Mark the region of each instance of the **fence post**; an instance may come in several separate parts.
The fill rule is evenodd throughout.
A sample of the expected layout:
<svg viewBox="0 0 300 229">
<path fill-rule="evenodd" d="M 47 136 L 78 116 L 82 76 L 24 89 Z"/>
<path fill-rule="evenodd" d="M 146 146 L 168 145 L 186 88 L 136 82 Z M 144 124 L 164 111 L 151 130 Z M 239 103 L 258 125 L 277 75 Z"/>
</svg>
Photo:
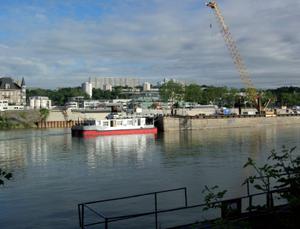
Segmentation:
<svg viewBox="0 0 300 229">
<path fill-rule="evenodd" d="M 82 206 L 82 217 L 81 222 L 82 220 L 82 224 L 81 228 L 84 229 L 84 204 L 80 205 Z"/>
<path fill-rule="evenodd" d="M 157 193 L 153 194 L 155 195 L 155 225 L 156 227 L 154 228 L 158 229 L 158 222 L 157 207 Z"/>
<path fill-rule="evenodd" d="M 109 219 L 105 218 L 105 229 L 108 229 L 108 220 Z"/>
<path fill-rule="evenodd" d="M 78 212 L 79 220 L 79 224 L 80 228 L 82 228 L 82 224 L 81 215 L 81 206 L 82 205 L 78 204 Z"/>
<path fill-rule="evenodd" d="M 252 196 L 250 196 L 250 189 L 249 180 L 247 180 L 247 193 L 249 200 L 249 204 L 248 202 L 249 208 L 249 212 L 252 212 Z"/>
<path fill-rule="evenodd" d="M 185 207 L 187 207 L 187 188 L 186 187 L 184 188 L 185 194 Z"/>
</svg>

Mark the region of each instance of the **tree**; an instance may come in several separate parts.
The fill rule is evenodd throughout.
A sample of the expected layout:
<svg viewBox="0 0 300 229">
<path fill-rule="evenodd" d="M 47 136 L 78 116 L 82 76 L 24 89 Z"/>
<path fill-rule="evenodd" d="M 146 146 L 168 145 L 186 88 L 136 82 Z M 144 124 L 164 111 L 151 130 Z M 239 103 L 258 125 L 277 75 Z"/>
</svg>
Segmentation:
<svg viewBox="0 0 300 229">
<path fill-rule="evenodd" d="M 39 89 L 28 89 L 27 92 L 27 96 L 28 98 L 34 96 L 46 96 L 54 102 L 52 103 L 60 106 L 63 106 L 67 101 L 70 97 L 82 96 L 86 98 L 88 98 L 88 95 L 82 91 L 83 90 L 79 87 L 73 87 L 75 88 L 68 87 L 70 88 L 60 88 L 57 90 L 43 89 L 37 88 Z"/>
<path fill-rule="evenodd" d="M 176 102 L 183 100 L 185 92 L 184 93 L 184 88 L 182 84 L 174 82 L 175 81 L 171 80 L 166 83 L 162 85 L 159 91 L 160 93 L 160 95 L 163 101 L 168 102 L 166 101 L 171 101 L 173 105 Z"/>
<path fill-rule="evenodd" d="M 187 102 L 202 103 L 203 99 L 203 92 L 202 87 L 196 84 L 191 84 L 185 87 L 185 95 L 184 100 Z"/>
</svg>

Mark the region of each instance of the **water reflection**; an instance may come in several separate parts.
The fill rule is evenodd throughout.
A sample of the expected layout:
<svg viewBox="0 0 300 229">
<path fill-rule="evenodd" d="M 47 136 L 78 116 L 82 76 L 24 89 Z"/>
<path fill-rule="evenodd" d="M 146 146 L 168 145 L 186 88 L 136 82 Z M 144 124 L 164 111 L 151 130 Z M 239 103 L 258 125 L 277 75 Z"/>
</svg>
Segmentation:
<svg viewBox="0 0 300 229">
<path fill-rule="evenodd" d="M 145 154 L 149 145 L 153 145 L 155 140 L 155 134 L 144 134 L 142 135 L 127 135 L 105 136 L 101 136 L 94 138 L 82 139 L 85 149 L 87 153 L 87 163 L 90 168 L 95 168 L 98 166 L 102 166 L 105 162 L 105 166 L 113 166 L 117 163 L 134 164 L 141 166 L 143 165 Z"/>
<path fill-rule="evenodd" d="M 1 190 L 0 203 L 3 210 L 0 215 L 0 222 L 12 229 L 19 228 L 21 224 L 26 228 L 76 228 L 78 223 L 75 205 L 80 202 L 179 187 L 189 187 L 189 201 L 199 201 L 201 191 L 204 185 L 217 185 L 230 191 L 229 195 L 235 196 L 245 192 L 241 184 L 245 177 L 249 175 L 248 171 L 242 168 L 248 157 L 252 157 L 261 163 L 265 163 L 267 152 L 274 148 L 279 149 L 284 144 L 290 147 L 297 146 L 297 153 L 300 153 L 300 126 L 294 126 L 275 126 L 252 128 L 209 130 L 182 132 L 173 132 L 161 134 L 157 138 L 153 135 L 104 136 L 90 139 L 72 138 L 68 130 L 48 130 L 4 131 L 0 132 L 0 167 L 8 168 L 14 172 L 14 180 Z"/>
<path fill-rule="evenodd" d="M 25 168 L 29 165 L 40 166 L 46 166 L 50 156 L 57 156 L 57 152 L 70 152 L 72 149 L 72 140 L 69 133 L 65 133 L 60 130 L 60 132 L 56 134 L 55 130 L 49 131 L 27 131 L 15 132 L 15 137 L 10 130 L 7 135 L 5 132 L 0 132 L 0 166 L 9 169 Z"/>
<path fill-rule="evenodd" d="M 276 146 L 274 138 L 277 134 L 277 128 L 271 127 L 257 127 L 255 128 L 224 129 L 220 130 L 212 129 L 196 131 L 166 132 L 163 136 L 163 148 L 166 153 L 173 152 L 177 149 L 184 147 L 201 149 L 202 151 L 206 148 L 219 150 L 223 150 L 225 152 L 232 150 L 236 152 L 247 152 L 251 157 L 256 158 L 257 154 L 261 153 L 267 142 L 269 147 L 273 148 Z"/>
<path fill-rule="evenodd" d="M 0 166 L 6 169 L 17 168 L 22 168 L 26 167 L 28 163 L 27 158 L 27 149 L 26 144 L 22 139 L 18 139 L 16 140 L 1 140 L 0 143 Z"/>
</svg>

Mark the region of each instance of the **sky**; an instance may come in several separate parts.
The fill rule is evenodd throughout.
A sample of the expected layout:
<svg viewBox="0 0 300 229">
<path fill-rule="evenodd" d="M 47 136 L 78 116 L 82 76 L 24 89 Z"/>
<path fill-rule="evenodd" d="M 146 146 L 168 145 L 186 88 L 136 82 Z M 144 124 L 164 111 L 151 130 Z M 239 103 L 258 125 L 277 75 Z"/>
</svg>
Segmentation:
<svg viewBox="0 0 300 229">
<path fill-rule="evenodd" d="M 8 76 L 18 80 L 24 77 L 28 87 L 54 88 L 79 86 L 91 77 L 132 77 L 153 83 L 166 78 L 172 78 L 190 83 L 232 87 L 240 87 L 244 86 L 234 66 L 221 34 L 212 10 L 205 6 L 204 0 L 10 0 L 0 0 L 0 77 Z M 219 5 L 246 65 L 256 88 L 274 88 L 284 86 L 300 86 L 300 0 L 275 0 L 264 2 L 260 0 L 218 0 Z"/>
</svg>

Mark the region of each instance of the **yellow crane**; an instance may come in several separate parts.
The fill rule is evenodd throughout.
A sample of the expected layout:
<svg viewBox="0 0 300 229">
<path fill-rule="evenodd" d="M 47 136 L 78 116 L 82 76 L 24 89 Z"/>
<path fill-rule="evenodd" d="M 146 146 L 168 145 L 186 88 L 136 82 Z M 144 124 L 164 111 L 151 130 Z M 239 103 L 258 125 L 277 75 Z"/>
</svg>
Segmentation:
<svg viewBox="0 0 300 229">
<path fill-rule="evenodd" d="M 224 18 L 218 5 L 216 1 L 211 1 L 205 4 L 213 10 L 220 28 L 223 37 L 226 45 L 229 51 L 235 65 L 239 73 L 241 79 L 245 85 L 246 87 L 246 91 L 248 95 L 251 100 L 255 105 L 257 109 L 259 114 L 260 114 L 262 110 L 261 108 L 260 99 L 256 90 L 250 78 L 250 75 L 242 58 L 238 50 L 235 40 L 234 40 L 232 35 L 229 30 L 229 28 L 225 22 Z"/>
</svg>

